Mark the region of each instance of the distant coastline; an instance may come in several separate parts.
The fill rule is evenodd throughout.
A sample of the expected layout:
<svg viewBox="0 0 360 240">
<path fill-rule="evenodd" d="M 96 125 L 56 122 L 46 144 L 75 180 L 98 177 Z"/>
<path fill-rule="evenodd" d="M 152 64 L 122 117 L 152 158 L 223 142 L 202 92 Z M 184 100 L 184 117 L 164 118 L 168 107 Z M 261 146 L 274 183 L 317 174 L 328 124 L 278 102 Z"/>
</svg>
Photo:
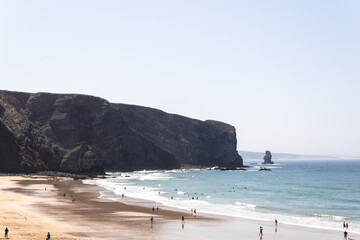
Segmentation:
<svg viewBox="0 0 360 240">
<path fill-rule="evenodd" d="M 332 155 L 309 155 L 303 154 L 283 153 L 277 153 L 272 152 L 272 156 L 274 161 L 279 160 L 360 160 L 360 156 L 352 156 Z M 238 150 L 239 155 L 241 155 L 244 160 L 244 161 L 249 160 L 262 160 L 263 156 L 264 156 L 264 152 L 254 152 L 250 151 Z"/>
</svg>

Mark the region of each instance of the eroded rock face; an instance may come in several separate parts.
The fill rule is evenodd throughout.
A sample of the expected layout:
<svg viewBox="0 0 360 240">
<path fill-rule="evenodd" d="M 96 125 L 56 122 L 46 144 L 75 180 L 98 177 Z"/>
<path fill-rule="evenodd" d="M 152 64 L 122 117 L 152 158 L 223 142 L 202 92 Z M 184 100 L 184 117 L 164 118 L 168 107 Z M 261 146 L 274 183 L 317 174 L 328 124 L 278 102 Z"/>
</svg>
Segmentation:
<svg viewBox="0 0 360 240">
<path fill-rule="evenodd" d="M 242 159 L 235 150 L 237 142 L 235 128 L 225 123 L 214 121 L 201 121 L 163 112 L 159 110 L 143 107 L 121 104 L 112 104 L 103 99 L 91 96 L 74 94 L 24 93 L 4 91 L 0 91 L 0 172 L 28 172 L 54 170 L 59 170 L 77 173 L 98 173 L 104 170 L 119 171 L 125 171 L 148 169 L 171 169 L 183 166 L 224 166 L 233 167 L 242 166 Z"/>
<path fill-rule="evenodd" d="M 272 160 L 272 156 L 270 151 L 268 149 L 265 153 L 264 160 L 263 164 L 274 164 L 274 162 Z"/>
<path fill-rule="evenodd" d="M 76 173 L 84 173 L 82 174 L 90 173 L 94 173 L 103 174 L 103 165 L 94 147 L 88 146 L 85 142 L 81 142 L 80 145 L 71 150 L 65 154 L 61 162 L 60 166 L 60 170 L 65 172 Z"/>
<path fill-rule="evenodd" d="M 61 157 L 63 153 L 62 149 L 60 148 L 49 139 L 43 135 L 39 128 L 39 125 L 29 120 L 27 116 L 26 102 L 30 94 L 20 93 L 9 94 L 8 92 L 0 92 L 0 103 L 1 107 L 0 120 L 0 128 L 1 132 L 0 139 L 0 172 L 30 172 L 46 170 L 58 170 Z"/>
</svg>

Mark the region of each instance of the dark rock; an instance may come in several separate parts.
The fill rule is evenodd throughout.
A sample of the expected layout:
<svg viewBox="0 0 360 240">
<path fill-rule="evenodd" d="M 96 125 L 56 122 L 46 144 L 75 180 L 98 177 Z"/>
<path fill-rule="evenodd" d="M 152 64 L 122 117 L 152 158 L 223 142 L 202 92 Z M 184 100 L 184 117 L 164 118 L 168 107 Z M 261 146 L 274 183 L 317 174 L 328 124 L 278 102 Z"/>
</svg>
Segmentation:
<svg viewBox="0 0 360 240">
<path fill-rule="evenodd" d="M 183 166 L 215 166 L 235 168 L 242 166 L 242 159 L 238 154 L 236 150 L 237 141 L 235 128 L 225 123 L 209 120 L 205 122 L 173 114 L 168 114 L 159 110 L 143 107 L 121 104 L 112 104 L 103 99 L 91 96 L 74 94 L 24 93 L 4 91 L 0 91 L 0 172 L 68 171 L 74 173 L 102 173 L 103 169 L 114 171 L 127 171 L 147 169 L 171 169 Z"/>
<path fill-rule="evenodd" d="M 27 94 L 16 93 L 11 96 L 11 92 L 1 91 L 0 94 L 0 106 L 2 106 L 3 112 L 0 116 L 0 129 L 1 133 L 0 138 L 0 172 L 32 172 L 50 170 L 57 170 L 63 153 L 61 149 L 60 149 L 42 134 L 37 124 L 30 121 L 27 117 L 27 110 L 23 108 L 24 106 L 24 102 L 28 96 Z"/>
<path fill-rule="evenodd" d="M 1 155 L 0 166 L 0 172 L 17 172 L 20 167 L 21 161 L 22 159 L 20 155 L 20 147 L 14 135 L 0 122 L 0 151 Z"/>
<path fill-rule="evenodd" d="M 121 104 L 113 104 L 114 108 L 119 111 L 128 125 L 132 129 L 153 142 L 157 146 L 172 154 L 175 159 L 183 166 L 187 165 L 198 166 L 214 166 L 241 167 L 243 161 L 236 151 L 237 141 L 236 136 L 236 132 L 234 127 L 225 123 L 211 120 L 203 121 L 196 120 L 173 114 L 169 114 L 159 110 L 150 108 Z"/>
<path fill-rule="evenodd" d="M 270 151 L 268 149 L 265 153 L 265 155 L 263 159 L 264 159 L 264 162 L 261 164 L 274 164 L 274 162 L 272 160 L 272 156 Z"/>
<path fill-rule="evenodd" d="M 259 171 L 271 171 L 271 169 L 263 167 L 261 167 L 260 166 Z"/>
</svg>

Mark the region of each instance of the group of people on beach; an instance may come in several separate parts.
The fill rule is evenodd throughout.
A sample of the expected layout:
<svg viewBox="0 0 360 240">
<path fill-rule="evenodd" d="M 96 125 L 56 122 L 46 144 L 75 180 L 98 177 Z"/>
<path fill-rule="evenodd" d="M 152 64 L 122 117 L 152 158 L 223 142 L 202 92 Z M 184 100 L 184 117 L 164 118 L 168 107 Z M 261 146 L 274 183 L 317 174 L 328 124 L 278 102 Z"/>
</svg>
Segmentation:
<svg viewBox="0 0 360 240">
<path fill-rule="evenodd" d="M 348 229 L 349 225 L 347 224 L 349 223 L 343 222 L 343 229 L 347 229 Z M 347 239 L 348 235 L 348 232 L 345 230 L 344 233 L 344 239 L 347 240 L 348 238 Z"/>
<path fill-rule="evenodd" d="M 72 202 L 75 202 L 76 200 L 71 193 L 70 197 Z M 65 194 L 67 193 L 63 193 L 63 198 L 65 199 L 67 195 Z M 46 191 L 46 188 L 45 189 Z"/>
<path fill-rule="evenodd" d="M 184 229 L 185 221 L 185 217 L 183 216 L 181 217 L 182 229 Z M 154 218 L 152 215 L 150 218 L 150 227 L 153 228 Z M 191 209 L 191 211 L 193 214 L 194 218 L 196 218 L 196 209 Z M 152 207 L 152 212 L 155 212 L 155 207 Z M 156 211 L 159 211 L 159 209 L 157 206 Z"/>
<path fill-rule="evenodd" d="M 260 240 L 262 240 L 263 232 L 263 228 L 264 227 L 260 226 L 259 233 Z M 276 218 L 274 222 L 275 222 L 275 232 L 277 232 L 278 222 Z"/>
</svg>

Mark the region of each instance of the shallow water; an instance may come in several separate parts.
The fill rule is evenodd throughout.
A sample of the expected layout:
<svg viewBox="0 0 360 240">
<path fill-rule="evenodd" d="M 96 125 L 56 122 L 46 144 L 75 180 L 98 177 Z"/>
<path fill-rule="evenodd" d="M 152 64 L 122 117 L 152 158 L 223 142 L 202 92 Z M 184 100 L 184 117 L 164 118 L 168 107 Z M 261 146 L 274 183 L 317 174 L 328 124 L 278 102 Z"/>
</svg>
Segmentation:
<svg viewBox="0 0 360 240">
<path fill-rule="evenodd" d="M 331 229 L 342 229 L 342 221 L 349 222 L 349 232 L 360 232 L 360 190 L 359 186 L 360 180 L 360 161 L 338 160 L 340 161 L 280 161 L 276 164 L 267 166 L 273 171 L 258 171 L 260 164 L 255 165 L 247 171 L 234 171 L 202 170 L 198 169 L 188 170 L 158 171 L 142 171 L 126 173 L 109 173 L 117 178 L 93 180 L 87 180 L 86 183 L 101 185 L 117 194 L 120 198 L 112 200 L 120 200 L 122 195 L 150 200 L 169 206 L 189 210 L 193 208 L 199 213 L 204 212 L 209 213 L 274 221 L 274 219 L 290 224 Z"/>
</svg>

